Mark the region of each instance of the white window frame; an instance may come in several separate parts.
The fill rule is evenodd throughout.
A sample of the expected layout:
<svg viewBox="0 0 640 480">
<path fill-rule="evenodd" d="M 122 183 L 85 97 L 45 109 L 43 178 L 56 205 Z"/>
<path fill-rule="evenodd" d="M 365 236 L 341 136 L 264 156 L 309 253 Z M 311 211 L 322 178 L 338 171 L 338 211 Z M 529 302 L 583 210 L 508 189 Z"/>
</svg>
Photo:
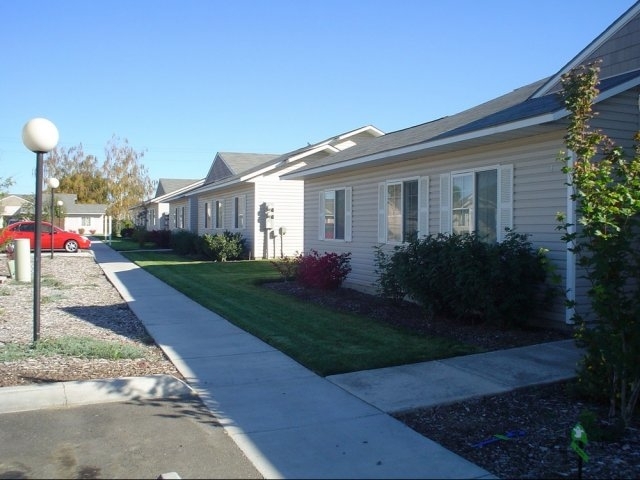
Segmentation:
<svg viewBox="0 0 640 480">
<path fill-rule="evenodd" d="M 215 220 L 212 228 L 220 229 L 224 228 L 224 202 L 222 199 L 218 199 L 213 202 L 215 206 Z"/>
<path fill-rule="evenodd" d="M 211 228 L 212 222 L 211 224 L 212 219 L 211 212 L 211 204 L 209 201 L 205 201 L 203 207 L 203 212 L 204 216 L 203 220 L 204 228 L 207 229 Z"/>
<path fill-rule="evenodd" d="M 382 244 L 401 244 L 405 241 L 388 240 L 388 217 L 387 213 L 388 191 L 390 185 L 401 185 L 401 203 L 404 204 L 404 186 L 405 182 L 417 181 L 418 187 L 418 217 L 417 236 L 420 237 L 428 235 L 429 209 L 429 176 L 414 176 L 404 178 L 390 179 L 384 182 L 380 182 L 378 186 L 378 242 Z M 404 239 L 406 235 L 402 230 L 400 238 Z M 400 216 L 403 221 L 404 218 L 404 212 L 401 212 Z"/>
<path fill-rule="evenodd" d="M 246 195 L 240 195 L 234 197 L 233 207 L 234 211 L 233 215 L 234 223 L 234 228 L 237 230 L 244 230 L 246 227 Z"/>
<path fill-rule="evenodd" d="M 507 228 L 512 230 L 513 226 L 513 165 L 494 165 L 445 173 L 440 176 L 440 233 L 451 234 L 453 230 L 452 223 L 452 212 L 453 178 L 457 176 L 468 175 L 473 175 L 473 203 L 475 208 L 476 195 L 475 190 L 476 174 L 480 172 L 491 171 L 495 170 L 497 173 L 497 203 L 496 226 L 497 242 L 503 241 L 505 237 Z M 470 232 L 475 232 L 477 220 L 476 212 L 472 210 L 472 223 L 470 227 Z"/>
<path fill-rule="evenodd" d="M 91 216 L 82 216 L 81 219 L 81 227 L 91 227 Z"/>
<path fill-rule="evenodd" d="M 336 242 L 352 242 L 352 187 L 341 186 L 339 187 L 325 189 L 319 192 L 318 225 L 318 239 L 321 241 Z M 325 201 L 326 193 L 333 192 L 337 192 L 338 191 L 344 191 L 345 195 L 344 216 L 344 238 L 339 239 L 335 238 L 335 227 L 334 230 L 334 238 L 326 238 L 326 220 Z"/>
</svg>

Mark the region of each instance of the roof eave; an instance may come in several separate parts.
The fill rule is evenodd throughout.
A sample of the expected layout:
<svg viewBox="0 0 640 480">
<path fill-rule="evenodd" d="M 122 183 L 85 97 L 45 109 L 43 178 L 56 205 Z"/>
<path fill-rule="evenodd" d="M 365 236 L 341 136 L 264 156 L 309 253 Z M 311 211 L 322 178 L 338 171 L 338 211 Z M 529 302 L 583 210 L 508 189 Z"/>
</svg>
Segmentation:
<svg viewBox="0 0 640 480">
<path fill-rule="evenodd" d="M 312 168 L 299 172 L 293 172 L 283 176 L 289 179 L 310 177 L 327 174 L 335 171 L 367 164 L 380 162 L 402 156 L 415 155 L 443 146 L 466 142 L 471 140 L 503 133 L 551 122 L 556 121 L 568 115 L 566 108 L 557 111 L 513 122 L 474 131 L 454 136 L 441 138 L 377 153 L 344 161 L 338 164 L 328 165 Z"/>
</svg>

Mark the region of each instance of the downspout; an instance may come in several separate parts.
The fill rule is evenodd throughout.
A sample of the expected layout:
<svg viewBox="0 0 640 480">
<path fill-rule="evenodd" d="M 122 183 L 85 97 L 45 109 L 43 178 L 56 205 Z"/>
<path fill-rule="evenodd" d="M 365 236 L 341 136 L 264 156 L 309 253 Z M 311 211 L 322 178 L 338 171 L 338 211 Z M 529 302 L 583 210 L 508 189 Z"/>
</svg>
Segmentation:
<svg viewBox="0 0 640 480">
<path fill-rule="evenodd" d="M 565 283 L 567 300 L 571 302 L 575 302 L 576 280 L 576 254 L 570 250 L 574 247 L 574 242 L 567 243 L 566 258 L 566 278 Z M 566 223 L 569 224 L 567 231 L 568 235 L 576 232 L 575 221 L 575 201 L 572 200 L 573 188 L 571 185 L 567 185 L 566 203 Z M 567 175 L 567 184 L 572 182 L 571 173 L 573 169 L 575 158 L 575 152 L 569 152 L 568 164 L 569 172 Z M 565 309 L 565 323 L 570 325 L 574 324 L 573 317 L 575 313 L 575 306 Z"/>
</svg>

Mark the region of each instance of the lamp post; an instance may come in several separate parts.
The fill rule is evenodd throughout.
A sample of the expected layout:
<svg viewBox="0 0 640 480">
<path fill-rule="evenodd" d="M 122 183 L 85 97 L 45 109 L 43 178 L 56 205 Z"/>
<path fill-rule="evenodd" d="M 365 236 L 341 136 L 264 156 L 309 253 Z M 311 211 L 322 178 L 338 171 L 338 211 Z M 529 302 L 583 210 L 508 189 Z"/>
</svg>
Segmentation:
<svg viewBox="0 0 640 480">
<path fill-rule="evenodd" d="M 57 213 L 56 211 L 58 218 L 58 227 L 62 229 L 63 229 L 61 221 L 62 213 L 62 208 L 64 204 L 64 203 L 62 200 L 58 200 L 57 203 Z"/>
<path fill-rule="evenodd" d="M 52 122 L 44 118 L 35 118 L 28 121 L 24 126 L 22 132 L 22 141 L 27 148 L 36 154 L 36 173 L 35 206 L 34 271 L 33 318 L 33 338 L 34 344 L 40 338 L 40 298 L 41 264 L 42 200 L 43 178 L 43 155 L 55 148 L 59 139 L 58 130 Z"/>
<path fill-rule="evenodd" d="M 50 215 L 51 219 L 50 234 L 50 246 L 51 260 L 54 256 L 54 190 L 59 187 L 59 182 L 58 178 L 50 177 L 47 182 L 51 192 Z"/>
</svg>

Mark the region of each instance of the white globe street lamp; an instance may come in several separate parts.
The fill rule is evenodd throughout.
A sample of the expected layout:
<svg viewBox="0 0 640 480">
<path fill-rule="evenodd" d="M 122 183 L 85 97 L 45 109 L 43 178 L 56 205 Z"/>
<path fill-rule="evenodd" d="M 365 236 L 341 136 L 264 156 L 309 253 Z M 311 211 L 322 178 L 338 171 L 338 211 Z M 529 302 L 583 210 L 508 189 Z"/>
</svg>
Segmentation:
<svg viewBox="0 0 640 480">
<path fill-rule="evenodd" d="M 43 155 L 55 148 L 59 139 L 58 130 L 52 122 L 44 118 L 35 118 L 28 121 L 24 126 L 22 132 L 22 139 L 25 146 L 36 154 L 35 220 L 34 257 L 34 284 L 33 307 L 33 339 L 34 343 L 39 339 L 40 331 L 40 300 L 41 262 L 42 200 L 43 178 Z"/>
<path fill-rule="evenodd" d="M 54 190 L 59 187 L 59 180 L 56 178 L 50 177 L 47 182 L 51 192 L 50 215 L 51 219 L 50 234 L 50 249 L 51 257 L 53 260 L 54 254 Z"/>
</svg>

